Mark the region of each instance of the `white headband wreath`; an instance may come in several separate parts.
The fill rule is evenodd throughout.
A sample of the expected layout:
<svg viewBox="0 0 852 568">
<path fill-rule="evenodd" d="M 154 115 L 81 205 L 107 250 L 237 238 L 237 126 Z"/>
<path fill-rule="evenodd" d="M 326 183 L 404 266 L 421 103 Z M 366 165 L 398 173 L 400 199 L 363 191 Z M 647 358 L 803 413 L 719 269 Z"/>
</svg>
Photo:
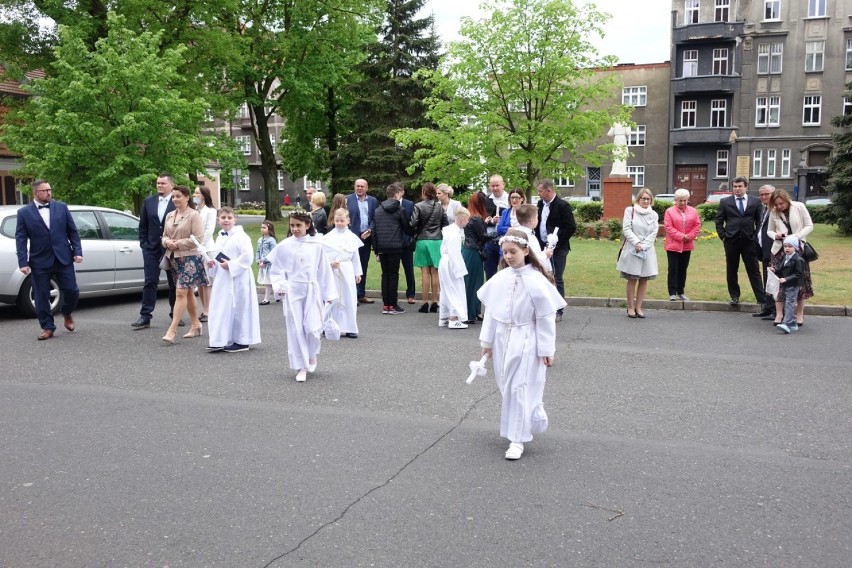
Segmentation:
<svg viewBox="0 0 852 568">
<path fill-rule="evenodd" d="M 512 236 L 504 236 L 499 239 L 499 245 L 502 246 L 506 242 L 511 242 L 519 245 L 523 247 L 528 247 L 529 243 L 526 239 L 520 237 Z"/>
</svg>

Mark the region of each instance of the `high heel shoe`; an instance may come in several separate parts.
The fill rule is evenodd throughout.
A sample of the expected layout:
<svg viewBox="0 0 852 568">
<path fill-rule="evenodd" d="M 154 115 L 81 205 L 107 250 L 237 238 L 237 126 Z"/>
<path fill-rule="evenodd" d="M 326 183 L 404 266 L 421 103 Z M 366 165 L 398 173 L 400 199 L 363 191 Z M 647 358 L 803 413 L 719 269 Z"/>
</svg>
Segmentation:
<svg viewBox="0 0 852 568">
<path fill-rule="evenodd" d="M 169 328 L 166 333 L 166 334 L 162 339 L 166 344 L 173 345 L 175 344 L 176 330 Z"/>
<path fill-rule="evenodd" d="M 203 326 L 199 323 L 198 326 L 192 325 L 189 332 L 183 335 L 183 338 L 191 338 L 198 337 L 203 335 Z"/>
<path fill-rule="evenodd" d="M 627 309 L 627 317 L 632 318 L 630 319 L 635 319 L 639 316 L 635 313 L 631 315 L 629 309 Z"/>
</svg>

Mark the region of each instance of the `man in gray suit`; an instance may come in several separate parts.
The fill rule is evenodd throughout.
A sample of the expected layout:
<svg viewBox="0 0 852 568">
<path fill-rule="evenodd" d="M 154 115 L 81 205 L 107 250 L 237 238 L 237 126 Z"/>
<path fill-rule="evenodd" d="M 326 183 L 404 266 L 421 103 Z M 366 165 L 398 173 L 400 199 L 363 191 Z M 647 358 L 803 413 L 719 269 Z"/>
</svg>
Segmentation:
<svg viewBox="0 0 852 568">
<path fill-rule="evenodd" d="M 756 237 L 757 253 L 761 260 L 762 268 L 762 277 L 765 285 L 767 277 L 767 270 L 771 263 L 772 259 L 771 251 L 773 240 L 767 237 L 768 220 L 770 209 L 770 199 L 772 194 L 775 190 L 774 186 L 767 184 L 760 187 L 758 195 L 762 205 L 760 226 Z M 755 317 L 760 317 L 766 320 L 774 320 L 776 313 L 775 300 L 770 294 L 766 294 L 765 300 L 761 311 L 752 315 Z"/>
</svg>

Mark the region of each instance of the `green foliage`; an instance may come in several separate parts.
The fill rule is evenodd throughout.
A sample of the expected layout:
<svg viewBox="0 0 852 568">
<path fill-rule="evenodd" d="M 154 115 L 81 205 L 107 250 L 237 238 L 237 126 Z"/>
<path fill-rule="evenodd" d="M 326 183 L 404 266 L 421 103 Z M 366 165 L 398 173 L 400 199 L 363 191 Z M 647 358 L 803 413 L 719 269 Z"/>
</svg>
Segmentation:
<svg viewBox="0 0 852 568">
<path fill-rule="evenodd" d="M 623 224 L 621 219 L 613 218 L 606 221 L 607 226 L 610 240 L 619 240 L 622 238 Z"/>
<path fill-rule="evenodd" d="M 820 223 L 821 224 L 836 224 L 837 220 L 833 213 L 833 208 L 826 205 L 807 205 L 806 207 L 814 224 Z"/>
<path fill-rule="evenodd" d="M 177 175 L 204 171 L 208 163 L 215 160 L 235 160 L 236 148 L 226 136 L 205 135 L 201 131 L 207 105 L 202 98 L 186 99 L 181 96 L 180 86 L 185 81 L 177 71 L 183 60 L 183 48 L 159 50 L 160 34 L 147 32 L 137 33 L 128 29 L 123 18 L 111 15 L 107 21 L 108 34 L 89 49 L 82 31 L 61 26 L 54 60 L 47 78 L 33 82 L 30 88 L 32 95 L 24 107 L 11 113 L 2 133 L 2 140 L 13 150 L 21 153 L 27 164 L 23 174 L 47 178 L 52 183 L 58 196 L 72 203 L 86 203 L 137 210 L 143 198 L 149 194 L 157 172 L 170 171 Z"/>
<path fill-rule="evenodd" d="M 589 38 L 600 34 L 607 17 L 592 5 L 577 6 L 572 0 L 499 0 L 483 5 L 483 11 L 491 16 L 478 21 L 462 18 L 461 41 L 451 43 L 439 71 L 423 74 L 434 93 L 426 101 L 433 128 L 405 128 L 392 133 L 400 144 L 415 151 L 410 173 L 422 168 L 421 180 L 443 179 L 454 186 L 484 186 L 488 173 L 501 172 L 508 187 L 519 186 L 531 192 L 537 179 L 552 176 L 558 171 L 579 174 L 579 162 L 598 164 L 611 157 L 611 144 L 595 148 L 594 143 L 615 122 L 629 123 L 629 108 L 601 104 L 611 97 L 616 76 L 603 76 L 595 70 L 612 66 L 616 59 L 599 56 Z"/>
<path fill-rule="evenodd" d="M 852 115 L 847 114 L 832 117 L 831 124 L 840 130 L 832 135 L 835 146 L 834 151 L 828 163 L 827 173 L 828 181 L 827 189 L 832 198 L 833 202 L 826 213 L 833 223 L 837 225 L 838 232 L 843 235 L 852 235 Z M 852 82 L 847 86 L 846 99 L 852 98 Z"/>
<path fill-rule="evenodd" d="M 571 205 L 576 219 L 585 222 L 595 222 L 601 220 L 603 215 L 603 203 L 592 201 L 590 202 L 584 202 L 576 203 Z"/>
<path fill-rule="evenodd" d="M 657 213 L 661 223 L 663 221 L 666 210 L 673 205 L 673 201 L 663 200 L 659 201 L 655 200 L 652 205 L 653 210 Z"/>
<path fill-rule="evenodd" d="M 703 204 L 699 204 L 696 208 L 698 212 L 700 218 L 702 222 L 715 222 L 716 216 L 718 212 L 719 207 L 719 203 L 705 203 Z"/>
</svg>

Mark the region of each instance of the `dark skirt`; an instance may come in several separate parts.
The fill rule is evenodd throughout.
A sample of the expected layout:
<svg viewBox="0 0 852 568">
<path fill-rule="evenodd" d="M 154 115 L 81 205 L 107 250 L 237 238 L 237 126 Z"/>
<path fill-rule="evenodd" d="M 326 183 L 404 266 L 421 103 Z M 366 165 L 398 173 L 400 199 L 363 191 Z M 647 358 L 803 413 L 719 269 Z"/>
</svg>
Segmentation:
<svg viewBox="0 0 852 568">
<path fill-rule="evenodd" d="M 467 321 L 475 321 L 477 315 L 481 314 L 481 303 L 477 295 L 477 293 L 484 283 L 484 274 L 483 261 L 478 250 L 462 247 L 462 254 L 467 271 L 467 275 L 464 278 L 468 313 Z"/>
<path fill-rule="evenodd" d="M 804 261 L 804 268 L 803 281 L 797 297 L 797 301 L 802 301 L 811 298 L 814 294 L 809 261 Z M 772 258 L 771 266 L 776 269 L 782 265 L 784 257 L 783 247 Z M 780 290 L 776 300 L 777 301 L 784 302 L 784 297 Z"/>
<path fill-rule="evenodd" d="M 176 257 L 170 260 L 172 267 L 176 288 L 193 288 L 197 286 L 208 286 L 209 282 L 202 255 L 190 255 L 182 257 Z"/>
</svg>

